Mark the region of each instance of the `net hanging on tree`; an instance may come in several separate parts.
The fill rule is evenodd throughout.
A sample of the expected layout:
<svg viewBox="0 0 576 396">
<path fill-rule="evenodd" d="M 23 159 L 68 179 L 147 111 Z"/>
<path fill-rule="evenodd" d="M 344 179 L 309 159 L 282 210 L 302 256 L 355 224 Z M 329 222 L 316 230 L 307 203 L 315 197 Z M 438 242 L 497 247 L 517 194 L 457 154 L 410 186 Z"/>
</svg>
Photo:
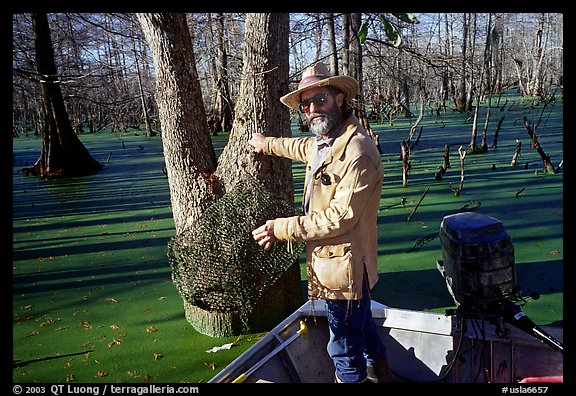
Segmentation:
<svg viewBox="0 0 576 396">
<path fill-rule="evenodd" d="M 294 208 L 282 198 L 270 192 L 255 178 L 247 176 L 210 206 L 194 226 L 171 239 L 168 244 L 168 257 L 172 272 L 172 279 L 183 299 L 187 302 L 204 310 L 216 312 L 237 312 L 241 317 L 250 313 L 265 290 L 272 286 L 298 258 L 304 248 L 304 243 L 276 242 L 270 250 L 266 251 L 253 240 L 251 231 L 271 219 L 296 215 Z"/>
</svg>

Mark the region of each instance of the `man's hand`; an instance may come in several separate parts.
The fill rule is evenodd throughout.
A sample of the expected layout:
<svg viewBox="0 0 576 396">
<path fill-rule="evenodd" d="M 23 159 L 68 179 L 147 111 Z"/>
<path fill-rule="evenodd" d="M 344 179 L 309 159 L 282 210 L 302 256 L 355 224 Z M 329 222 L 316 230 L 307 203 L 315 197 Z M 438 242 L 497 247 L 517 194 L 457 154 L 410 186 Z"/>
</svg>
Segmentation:
<svg viewBox="0 0 576 396">
<path fill-rule="evenodd" d="M 253 146 L 256 152 L 261 152 L 265 140 L 265 136 L 261 133 L 256 132 L 252 134 L 252 136 L 248 142 L 249 144 Z"/>
<path fill-rule="evenodd" d="M 265 224 L 252 231 L 253 237 L 260 246 L 264 247 L 264 250 L 269 250 L 272 246 L 276 239 L 274 235 L 274 226 L 275 220 L 268 220 Z"/>
</svg>

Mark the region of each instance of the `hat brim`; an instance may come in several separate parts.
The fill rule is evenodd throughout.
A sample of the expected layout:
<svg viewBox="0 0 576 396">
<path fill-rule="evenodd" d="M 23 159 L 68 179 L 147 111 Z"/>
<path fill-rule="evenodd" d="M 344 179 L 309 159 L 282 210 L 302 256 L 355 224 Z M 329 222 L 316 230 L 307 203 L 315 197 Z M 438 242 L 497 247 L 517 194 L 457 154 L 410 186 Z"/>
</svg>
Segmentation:
<svg viewBox="0 0 576 396">
<path fill-rule="evenodd" d="M 311 84 L 307 85 L 281 97 L 280 100 L 285 105 L 294 110 L 299 110 L 299 106 L 301 101 L 300 97 L 301 93 L 312 88 L 324 86 L 333 86 L 341 90 L 345 95 L 345 101 L 350 102 L 355 97 L 358 92 L 359 87 L 357 82 L 354 78 L 347 76 L 334 76 L 318 81 Z"/>
</svg>

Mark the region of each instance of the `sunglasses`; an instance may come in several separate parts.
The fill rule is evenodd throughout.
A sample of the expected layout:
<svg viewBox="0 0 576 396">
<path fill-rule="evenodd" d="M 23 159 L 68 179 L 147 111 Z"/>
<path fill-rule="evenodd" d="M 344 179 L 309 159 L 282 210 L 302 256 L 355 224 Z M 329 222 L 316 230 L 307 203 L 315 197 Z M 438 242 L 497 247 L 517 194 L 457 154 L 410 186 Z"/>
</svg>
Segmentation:
<svg viewBox="0 0 576 396">
<path fill-rule="evenodd" d="M 307 99 L 301 102 L 299 106 L 299 110 L 304 113 L 308 114 L 310 111 L 310 105 L 313 103 L 316 107 L 321 106 L 327 103 L 329 94 L 327 93 L 319 93 L 310 98 Z"/>
</svg>

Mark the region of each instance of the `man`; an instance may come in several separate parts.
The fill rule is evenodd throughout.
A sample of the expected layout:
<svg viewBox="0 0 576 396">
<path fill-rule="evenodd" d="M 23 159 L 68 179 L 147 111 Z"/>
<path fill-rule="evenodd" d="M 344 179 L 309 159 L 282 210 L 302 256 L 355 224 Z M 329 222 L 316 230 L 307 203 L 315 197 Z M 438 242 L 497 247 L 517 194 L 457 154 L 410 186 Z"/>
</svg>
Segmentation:
<svg viewBox="0 0 576 396">
<path fill-rule="evenodd" d="M 390 373 L 386 357 L 386 349 L 378 335 L 372 318 L 370 290 L 378 280 L 377 256 L 378 252 L 377 219 L 383 176 L 383 169 L 378 148 L 353 114 L 349 104 L 358 92 L 358 82 L 349 76 L 333 76 L 323 63 L 317 63 L 304 71 L 298 89 L 284 96 L 279 100 L 290 108 L 304 113 L 310 129 L 316 136 L 299 138 L 277 138 L 255 133 L 249 141 L 256 152 L 285 157 L 307 163 L 303 203 L 304 215 L 270 220 L 253 231 L 253 238 L 266 249 L 270 249 L 276 240 L 306 242 L 309 299 L 325 299 L 330 335 L 327 350 L 335 365 L 335 382 L 344 383 L 389 382 Z M 367 365 L 373 374 L 368 379 Z"/>
</svg>

